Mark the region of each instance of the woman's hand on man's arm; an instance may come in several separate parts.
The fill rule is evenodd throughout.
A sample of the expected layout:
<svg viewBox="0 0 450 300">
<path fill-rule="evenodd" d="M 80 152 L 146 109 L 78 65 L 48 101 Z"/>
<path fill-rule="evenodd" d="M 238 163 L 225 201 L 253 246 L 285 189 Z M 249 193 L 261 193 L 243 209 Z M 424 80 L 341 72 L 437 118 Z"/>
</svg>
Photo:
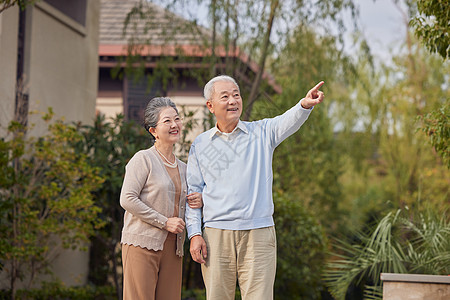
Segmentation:
<svg viewBox="0 0 450 300">
<path fill-rule="evenodd" d="M 187 201 L 189 206 L 194 209 L 201 208 L 203 207 L 202 194 L 197 192 L 190 193 L 192 194 L 187 195 Z"/>
</svg>

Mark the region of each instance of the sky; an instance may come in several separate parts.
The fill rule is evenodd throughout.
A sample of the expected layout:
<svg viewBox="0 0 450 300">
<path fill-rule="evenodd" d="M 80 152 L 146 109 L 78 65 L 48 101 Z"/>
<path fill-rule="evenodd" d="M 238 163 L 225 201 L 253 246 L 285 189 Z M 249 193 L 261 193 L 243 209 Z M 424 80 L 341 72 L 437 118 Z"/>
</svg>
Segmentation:
<svg viewBox="0 0 450 300">
<path fill-rule="evenodd" d="M 390 48 L 398 49 L 405 41 L 406 31 L 405 22 L 401 12 L 394 4 L 394 0 L 378 0 L 374 2 L 373 0 L 360 0 L 357 2 L 360 7 L 360 23 L 364 36 L 368 42 L 374 54 L 378 57 L 384 60 L 390 57 L 389 52 Z M 405 6 L 402 6 L 403 11 L 406 12 Z"/>
</svg>

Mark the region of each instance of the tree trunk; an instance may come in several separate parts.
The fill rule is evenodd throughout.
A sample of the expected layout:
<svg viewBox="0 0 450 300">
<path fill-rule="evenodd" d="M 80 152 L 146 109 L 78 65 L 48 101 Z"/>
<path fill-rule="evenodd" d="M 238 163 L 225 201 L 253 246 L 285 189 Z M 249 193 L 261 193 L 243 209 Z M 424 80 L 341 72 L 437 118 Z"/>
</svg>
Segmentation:
<svg viewBox="0 0 450 300">
<path fill-rule="evenodd" d="M 22 129 L 25 134 L 28 118 L 28 96 L 25 92 L 24 81 L 24 56 L 25 50 L 24 46 L 25 40 L 25 25 L 26 20 L 25 9 L 20 9 L 19 13 L 18 36 L 17 51 L 16 82 L 15 109 L 14 120 L 24 126 Z M 12 243 L 14 247 L 18 246 L 16 237 L 19 235 L 19 221 L 17 217 L 20 215 L 20 204 L 15 201 L 20 198 L 19 191 L 16 186 L 13 190 L 14 197 L 13 210 L 13 239 Z M 16 296 L 18 275 L 19 271 L 19 263 L 16 257 L 13 255 L 11 263 L 10 283 L 11 293 L 11 299 L 14 300 Z M 14 174 L 19 174 L 20 166 L 20 162 L 18 158 L 13 160 Z M 19 5 L 22 3 L 19 0 Z"/>
<path fill-rule="evenodd" d="M 16 84 L 15 107 L 15 113 L 14 120 L 25 126 L 27 125 L 28 117 L 28 96 L 25 91 L 25 84 L 24 69 L 25 61 L 24 57 L 25 53 L 25 47 L 26 15 L 26 10 L 21 8 L 19 11 L 18 32 L 17 51 L 16 76 Z M 22 5 L 20 0 L 18 5 Z"/>
<path fill-rule="evenodd" d="M 233 11 L 233 21 L 235 25 L 235 36 L 233 37 L 232 44 L 232 53 L 234 54 L 238 54 L 236 53 L 237 47 L 237 43 L 239 36 L 239 25 L 237 7 L 239 4 L 239 0 L 237 0 L 232 7 Z M 235 59 L 231 65 L 231 66 L 230 74 L 233 74 L 233 77 L 236 77 L 236 70 L 239 70 L 241 61 L 240 59 Z"/>
<path fill-rule="evenodd" d="M 268 53 L 268 49 L 270 45 L 270 38 L 276 11 L 279 5 L 279 0 L 272 0 L 271 5 L 270 14 L 267 25 L 267 30 L 264 37 L 261 57 L 258 66 L 256 77 L 252 85 L 251 91 L 248 99 L 248 103 L 244 115 L 244 120 L 248 120 L 251 114 L 254 102 L 256 100 L 258 93 L 263 73 L 264 73 L 265 64 Z"/>
<path fill-rule="evenodd" d="M 216 43 L 216 26 L 217 20 L 216 11 L 217 7 L 216 4 L 216 0 L 212 0 L 211 7 L 212 16 L 213 28 L 212 38 L 211 53 L 211 62 L 210 73 L 210 77 L 214 77 L 216 74 L 216 57 L 215 53 Z"/>
<path fill-rule="evenodd" d="M 11 263 L 10 281 L 11 295 L 11 299 L 13 300 L 15 299 L 16 289 L 17 289 L 16 284 L 17 275 L 18 271 L 17 260 L 15 256 L 13 256 Z M 12 246 L 15 247 L 16 245 L 17 227 L 16 212 L 17 208 L 17 205 L 18 204 L 14 203 L 13 210 L 13 237 Z"/>
<path fill-rule="evenodd" d="M 223 71 L 226 74 L 228 74 L 230 67 L 230 59 L 229 55 L 230 45 L 230 6 L 229 0 L 226 0 L 225 9 L 226 15 L 226 19 L 225 38 L 225 67 Z"/>
</svg>

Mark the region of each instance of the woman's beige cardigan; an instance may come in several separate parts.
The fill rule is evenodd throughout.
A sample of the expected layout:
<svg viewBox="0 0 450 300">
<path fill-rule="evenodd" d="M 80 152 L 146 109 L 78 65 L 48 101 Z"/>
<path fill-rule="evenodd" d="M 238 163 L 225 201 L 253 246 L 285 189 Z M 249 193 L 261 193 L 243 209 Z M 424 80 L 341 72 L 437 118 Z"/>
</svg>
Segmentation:
<svg viewBox="0 0 450 300">
<path fill-rule="evenodd" d="M 126 166 L 126 171 L 120 197 L 120 204 L 125 210 L 121 242 L 123 244 L 133 245 L 157 251 L 163 249 L 163 245 L 169 232 L 163 229 L 168 218 L 173 216 L 175 204 L 174 201 L 175 187 L 167 171 L 161 158 L 153 147 L 137 152 L 131 159 Z M 184 220 L 187 188 L 186 183 L 186 164 L 178 160 L 178 167 L 181 179 L 181 193 L 179 201 L 179 217 Z M 183 245 L 185 237 L 185 230 L 181 233 L 177 234 L 177 245 L 176 254 L 181 257 L 183 254 Z"/>
</svg>

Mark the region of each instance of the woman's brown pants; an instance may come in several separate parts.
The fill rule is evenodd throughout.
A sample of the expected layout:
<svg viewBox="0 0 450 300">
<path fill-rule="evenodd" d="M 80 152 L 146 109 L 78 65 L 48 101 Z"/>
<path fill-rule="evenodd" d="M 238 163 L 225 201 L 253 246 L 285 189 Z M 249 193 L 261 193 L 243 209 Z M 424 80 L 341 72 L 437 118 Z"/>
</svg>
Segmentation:
<svg viewBox="0 0 450 300">
<path fill-rule="evenodd" d="M 164 244 L 163 250 L 159 251 L 149 250 L 148 249 L 125 244 L 122 245 L 123 283 L 123 299 L 126 300 L 181 300 L 181 294 L 182 264 L 182 258 L 176 255 L 176 235 L 169 234 Z"/>
</svg>

